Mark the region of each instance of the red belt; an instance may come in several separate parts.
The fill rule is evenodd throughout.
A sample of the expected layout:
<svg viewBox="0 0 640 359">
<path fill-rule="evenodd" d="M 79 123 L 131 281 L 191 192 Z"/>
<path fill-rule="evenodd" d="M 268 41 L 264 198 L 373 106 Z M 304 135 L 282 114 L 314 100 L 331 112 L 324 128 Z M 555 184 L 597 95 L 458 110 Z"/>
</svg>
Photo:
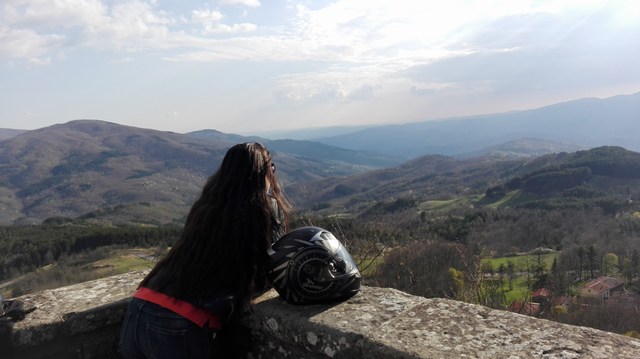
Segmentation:
<svg viewBox="0 0 640 359">
<path fill-rule="evenodd" d="M 145 287 L 141 287 L 134 293 L 133 297 L 153 303 L 170 310 L 193 322 L 194 323 L 203 328 L 206 326 L 213 329 L 220 329 L 222 325 L 219 317 L 208 311 L 195 306 L 191 303 L 174 298 L 163 293 L 158 292 Z"/>
</svg>

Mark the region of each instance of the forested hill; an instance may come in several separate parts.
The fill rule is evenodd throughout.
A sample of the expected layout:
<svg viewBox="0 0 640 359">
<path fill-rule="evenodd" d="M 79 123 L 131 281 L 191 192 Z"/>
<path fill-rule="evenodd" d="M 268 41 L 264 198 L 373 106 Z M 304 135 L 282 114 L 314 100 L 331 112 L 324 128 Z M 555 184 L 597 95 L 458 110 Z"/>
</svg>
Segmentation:
<svg viewBox="0 0 640 359">
<path fill-rule="evenodd" d="M 49 217 L 58 216 L 74 218 L 78 216 L 120 218 L 124 221 L 150 221 L 160 223 L 169 222 L 183 215 L 186 205 L 193 197 L 206 176 L 219 162 L 229 144 L 221 141 L 213 143 L 173 133 L 142 129 L 99 121 L 81 120 L 25 132 L 1 142 L 0 151 L 0 216 L 2 224 L 21 223 L 37 223 Z"/>
<path fill-rule="evenodd" d="M 640 154 L 620 147 L 605 146 L 583 151 L 546 155 L 530 160 L 519 160 L 497 161 L 491 157 L 481 157 L 469 159 L 456 159 L 444 156 L 425 156 L 396 167 L 344 178 L 320 181 L 312 184 L 293 185 L 289 190 L 297 200 L 300 208 L 309 210 L 329 212 L 347 212 L 353 215 L 370 213 L 372 208 L 380 208 L 380 200 L 392 207 L 416 208 L 428 201 L 464 200 L 461 204 L 478 207 L 486 206 L 533 207 L 539 208 L 600 207 L 608 211 L 616 211 L 631 199 L 640 197 Z"/>
<path fill-rule="evenodd" d="M 519 174 L 512 177 L 506 182 L 490 188 L 486 192 L 486 202 L 502 201 L 501 205 L 544 208 L 597 206 L 613 213 L 640 194 L 640 154 L 620 147 L 604 146 L 585 151 L 580 151 L 570 154 L 560 154 L 543 156 L 516 170 Z"/>
<path fill-rule="evenodd" d="M 180 223 L 205 180 L 218 166 L 227 149 L 236 143 L 250 141 L 255 139 L 216 132 L 215 138 L 199 138 L 195 136 L 133 127 L 95 120 L 79 120 L 35 130 L 14 132 L 0 142 L 0 224 L 37 223 L 51 217 L 79 218 L 92 221 L 114 223 L 148 223 L 153 224 Z M 385 163 L 379 156 L 351 150 L 344 150 L 325 145 L 320 148 L 304 141 L 286 142 L 273 142 L 274 161 L 287 164 L 279 167 L 279 177 L 285 184 L 316 180 L 330 176 L 345 176 L 369 170 Z M 337 154 L 328 158 L 323 158 L 322 153 Z"/>
</svg>

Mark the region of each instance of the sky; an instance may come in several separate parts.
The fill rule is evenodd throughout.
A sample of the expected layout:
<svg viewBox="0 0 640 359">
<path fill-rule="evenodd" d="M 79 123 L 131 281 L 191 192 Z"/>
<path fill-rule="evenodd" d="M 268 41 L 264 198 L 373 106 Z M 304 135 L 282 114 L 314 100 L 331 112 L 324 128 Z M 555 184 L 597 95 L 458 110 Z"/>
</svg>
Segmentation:
<svg viewBox="0 0 640 359">
<path fill-rule="evenodd" d="M 640 7 L 632 0 L 565 0 L 561 1 L 477 0 L 345 0 L 325 1 L 299 0 L 0 0 L 0 128 L 34 129 L 79 119 L 97 119 L 131 126 L 183 133 L 204 129 L 249 135 L 264 132 L 318 127 L 396 124 L 529 109 L 586 97 L 604 97 L 640 92 Z"/>
</svg>

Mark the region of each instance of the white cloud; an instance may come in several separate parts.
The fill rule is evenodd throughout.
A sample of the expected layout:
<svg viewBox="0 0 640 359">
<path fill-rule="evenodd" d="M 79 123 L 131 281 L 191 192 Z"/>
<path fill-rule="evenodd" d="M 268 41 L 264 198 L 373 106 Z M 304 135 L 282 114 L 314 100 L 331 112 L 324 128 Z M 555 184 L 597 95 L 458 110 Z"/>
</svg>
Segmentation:
<svg viewBox="0 0 640 359">
<path fill-rule="evenodd" d="M 221 5 L 222 4 L 233 5 L 242 5 L 254 8 L 262 6 L 259 0 L 220 0 Z"/>
<path fill-rule="evenodd" d="M 227 25 L 225 24 L 208 24 L 205 27 L 206 32 L 215 33 L 233 34 L 242 33 L 255 32 L 258 28 L 255 24 L 249 23 L 240 23 L 238 24 Z"/>
<path fill-rule="evenodd" d="M 40 35 L 33 30 L 11 29 L 0 26 L 0 39 L 2 39 L 0 47 L 0 57 L 5 56 L 9 58 L 26 60 L 29 64 L 44 65 L 51 63 L 51 56 L 54 49 L 60 45 L 64 40 L 63 36 L 53 34 L 47 35 Z"/>
<path fill-rule="evenodd" d="M 450 1 L 436 4 L 428 1 L 353 1 L 341 0 L 316 10 L 298 4 L 294 27 L 277 27 L 277 35 L 256 32 L 262 27 L 254 22 L 222 23 L 224 16 L 219 10 L 205 9 L 190 10 L 189 16 L 192 22 L 201 26 L 204 34 L 220 34 L 229 35 L 249 33 L 262 37 L 253 42 L 242 39 L 221 43 L 212 43 L 206 38 L 199 38 L 177 19 L 184 19 L 185 13 L 169 13 L 160 8 L 160 3 L 155 1 L 132 0 L 109 3 L 98 0 L 11 0 L 4 5 L 0 20 L 13 31 L 30 31 L 40 39 L 39 46 L 33 48 L 33 54 L 23 51 L 20 56 L 24 58 L 47 57 L 47 53 L 60 48 L 60 39 L 67 39 L 67 45 L 88 45 L 105 49 L 130 51 L 143 49 L 158 50 L 173 48 L 181 48 L 198 53 L 210 51 L 215 45 L 215 51 L 222 54 L 221 58 L 231 58 L 236 54 L 252 53 L 251 58 L 276 61 L 286 58 L 292 60 L 350 61 L 357 63 L 390 63 L 410 65 L 449 55 L 450 46 L 458 41 L 452 33 L 456 29 L 481 20 L 531 10 L 520 7 L 528 2 L 498 1 L 486 2 Z M 222 4 L 239 4 L 258 8 L 260 1 L 241 1 L 223 1 Z M 237 45 L 249 45 L 244 51 L 237 51 Z"/>
<path fill-rule="evenodd" d="M 381 77 L 381 74 L 376 74 L 374 69 L 368 68 L 358 69 L 336 69 L 325 72 L 304 73 L 281 76 L 276 82 L 273 94 L 276 101 L 286 104 L 299 105 L 313 103 L 328 103 L 335 102 L 346 103 L 371 99 L 375 97 L 377 92 L 381 91 L 388 80 Z"/>
<path fill-rule="evenodd" d="M 82 26 L 98 20 L 103 17 L 106 12 L 106 7 L 98 0 L 59 0 L 55 1 L 41 0 L 10 0 L 4 5 L 3 12 L 3 19 L 6 23 L 21 27 L 27 27 L 40 29 L 44 31 L 60 30 L 62 28 L 68 28 L 78 26 Z"/>
<path fill-rule="evenodd" d="M 276 26 L 264 26 L 255 21 L 235 21 L 218 10 L 208 9 L 184 9 L 170 13 L 162 8 L 163 2 L 147 0 L 122 0 L 115 2 L 100 0 L 6 0 L 0 9 L 0 22 L 6 26 L 5 32 L 31 32 L 32 37 L 39 37 L 38 45 L 20 51 L 10 50 L 21 58 L 45 58 L 62 49 L 61 38 L 66 40 L 65 46 L 89 46 L 116 51 L 181 49 L 195 54 L 209 52 L 215 47 L 215 52 L 221 55 L 214 58 L 231 58 L 239 54 L 241 60 L 248 57 L 259 60 L 279 61 L 285 58 L 291 60 L 348 61 L 359 65 L 376 63 L 380 66 L 407 67 L 459 54 L 460 51 L 480 51 L 464 43 L 477 29 L 504 17 L 545 12 L 555 14 L 567 13 L 576 9 L 599 9 L 609 3 L 603 0 L 579 1 L 536 1 L 488 0 L 484 1 L 452 0 L 444 2 L 408 0 L 386 1 L 339 0 L 317 9 L 297 4 L 295 17 Z M 217 3 L 224 5 L 235 4 L 256 8 L 262 4 L 256 0 L 222 0 Z M 223 43 L 209 41 L 208 34 L 226 35 L 231 41 Z M 636 9 L 619 16 L 629 23 L 640 16 Z M 255 41 L 231 37 L 251 33 Z M 619 5 L 635 9 L 632 3 L 621 1 Z M 236 49 L 239 45 L 248 46 L 243 52 Z M 199 27 L 201 36 L 192 28 L 194 24 Z M 1 53 L 9 53 L 6 48 Z M 181 56 L 185 59 L 194 56 Z"/>
<path fill-rule="evenodd" d="M 202 23 L 206 23 L 217 22 L 222 20 L 223 16 L 221 12 L 217 11 L 213 11 L 209 9 L 203 10 L 192 10 L 192 19 L 197 22 Z"/>
<path fill-rule="evenodd" d="M 203 33 L 208 34 L 214 33 L 217 34 L 234 34 L 254 32 L 257 30 L 258 26 L 251 23 L 240 23 L 229 25 L 220 22 L 225 17 L 222 13 L 216 10 L 204 9 L 206 10 L 196 10 L 192 11 L 192 20 L 197 23 L 201 24 L 203 28 Z"/>
<path fill-rule="evenodd" d="M 171 46 L 165 42 L 171 37 L 170 26 L 176 22 L 173 18 L 161 11 L 155 11 L 151 4 L 140 1 L 133 1 L 125 3 L 118 3 L 112 6 L 109 13 L 102 16 L 94 22 L 86 24 L 84 28 L 84 35 L 87 43 L 98 48 L 115 49 L 122 49 L 127 51 L 145 49 L 162 49 Z"/>
<path fill-rule="evenodd" d="M 0 22 L 10 27 L 2 32 L 10 33 L 9 39 L 28 39 L 18 52 L 12 45 L 4 42 L 0 47 L 0 53 L 9 53 L 14 57 L 26 59 L 41 58 L 50 58 L 53 52 L 61 52 L 74 46 L 89 46 L 98 48 L 130 51 L 140 49 L 165 48 L 164 41 L 170 33 L 169 28 L 176 21 L 162 11 L 155 9 L 153 3 L 137 0 L 115 3 L 110 6 L 98 0 L 58 0 L 54 1 L 44 0 L 12 0 L 4 4 L 0 13 Z"/>
<path fill-rule="evenodd" d="M 540 83 L 557 84 L 568 78 L 566 65 L 579 71 L 580 57 L 596 55 L 605 58 L 600 42 L 595 42 L 588 29 L 606 34 L 606 18 L 597 16 L 603 9 L 603 1 L 565 3 L 537 1 L 453 1 L 436 3 L 428 1 L 403 1 L 387 2 L 337 1 L 328 6 L 315 10 L 298 4 L 292 28 L 280 28 L 272 34 L 266 35 L 261 28 L 248 28 L 256 33 L 251 37 L 230 37 L 222 41 L 204 41 L 198 46 L 171 59 L 178 61 L 215 61 L 227 59 L 326 63 L 328 68 L 306 72 L 303 68 L 278 78 L 273 89 L 273 98 L 291 104 L 345 102 L 377 97 L 392 91 L 403 91 L 408 94 L 474 94 L 486 91 L 506 93 L 520 87 L 542 88 Z M 220 33 L 223 29 L 230 33 L 233 27 L 217 23 L 210 31 Z M 610 48 L 615 41 L 608 40 Z"/>
</svg>

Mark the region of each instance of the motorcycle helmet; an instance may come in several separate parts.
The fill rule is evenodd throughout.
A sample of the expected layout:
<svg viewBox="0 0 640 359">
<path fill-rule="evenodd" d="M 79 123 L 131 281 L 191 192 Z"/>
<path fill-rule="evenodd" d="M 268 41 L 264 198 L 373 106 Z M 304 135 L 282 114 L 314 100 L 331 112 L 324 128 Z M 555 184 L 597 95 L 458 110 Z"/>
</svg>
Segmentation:
<svg viewBox="0 0 640 359">
<path fill-rule="evenodd" d="M 268 276 L 279 295 L 287 301 L 294 304 L 304 304 L 325 303 L 348 298 L 359 292 L 361 275 L 359 269 L 346 249 L 338 239 L 330 232 L 321 228 L 309 226 L 296 229 L 287 233 L 272 245 L 269 251 L 270 263 Z"/>
</svg>

